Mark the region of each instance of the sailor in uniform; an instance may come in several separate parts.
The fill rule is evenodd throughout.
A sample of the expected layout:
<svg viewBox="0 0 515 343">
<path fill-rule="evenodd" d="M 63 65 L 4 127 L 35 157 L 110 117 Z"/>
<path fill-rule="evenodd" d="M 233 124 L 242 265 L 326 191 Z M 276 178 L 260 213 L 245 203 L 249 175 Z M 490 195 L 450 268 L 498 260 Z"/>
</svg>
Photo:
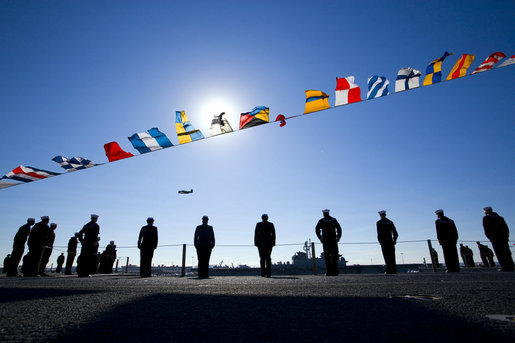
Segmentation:
<svg viewBox="0 0 515 343">
<path fill-rule="evenodd" d="M 342 234 L 342 229 L 337 220 L 329 215 L 330 210 L 327 209 L 322 210 L 323 216 L 317 223 L 315 230 L 317 236 L 323 245 L 324 255 L 326 263 L 326 276 L 337 276 L 339 273 L 338 265 L 339 257 L 338 243 Z"/>
<path fill-rule="evenodd" d="M 386 210 L 382 210 L 378 212 L 381 219 L 376 223 L 377 231 L 377 238 L 381 246 L 382 251 L 386 266 L 386 274 L 396 274 L 397 272 L 396 262 L 395 255 L 395 246 L 398 235 L 396 228 L 393 222 L 386 217 Z"/>
<path fill-rule="evenodd" d="M 458 255 L 456 244 L 458 239 L 458 234 L 456 226 L 453 220 L 445 216 L 443 209 L 439 209 L 434 212 L 438 218 L 435 222 L 438 240 L 442 248 L 444 255 L 445 264 L 448 272 L 458 272 L 460 271 Z"/>
</svg>

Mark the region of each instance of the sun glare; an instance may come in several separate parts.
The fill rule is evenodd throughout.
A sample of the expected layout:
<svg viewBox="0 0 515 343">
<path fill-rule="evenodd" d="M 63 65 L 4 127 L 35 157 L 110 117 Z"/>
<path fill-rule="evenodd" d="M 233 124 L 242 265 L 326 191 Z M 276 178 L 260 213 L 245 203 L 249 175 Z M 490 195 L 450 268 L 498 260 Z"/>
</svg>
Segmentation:
<svg viewBox="0 0 515 343">
<path fill-rule="evenodd" d="M 233 128 L 238 127 L 239 116 L 241 112 L 245 112 L 243 109 L 238 107 L 234 101 L 220 96 L 208 98 L 199 105 L 199 109 L 197 114 L 204 124 L 207 123 L 209 128 L 212 119 L 215 115 L 219 115 L 220 113 L 225 112 L 225 117 L 229 122 Z"/>
</svg>

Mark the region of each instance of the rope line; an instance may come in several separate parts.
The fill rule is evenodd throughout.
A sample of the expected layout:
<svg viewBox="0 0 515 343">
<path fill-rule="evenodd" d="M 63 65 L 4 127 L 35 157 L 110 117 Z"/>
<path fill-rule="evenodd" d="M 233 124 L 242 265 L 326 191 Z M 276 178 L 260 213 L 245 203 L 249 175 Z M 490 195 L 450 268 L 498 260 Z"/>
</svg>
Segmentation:
<svg viewBox="0 0 515 343">
<path fill-rule="evenodd" d="M 216 247 L 232 248 L 247 247 L 253 247 L 256 245 L 250 244 L 222 244 L 214 246 Z M 380 244 L 376 241 L 370 241 L 368 242 L 339 242 L 338 245 L 365 245 Z M 397 241 L 396 244 L 411 243 L 418 243 L 427 242 L 427 239 L 423 239 L 419 240 L 411 240 Z M 457 243 L 473 243 L 477 242 L 484 243 L 490 243 L 490 240 L 458 240 Z M 304 246 L 306 243 L 283 243 L 279 244 L 276 244 L 275 247 L 288 246 Z M 177 244 L 168 244 L 158 245 L 158 248 L 173 247 L 181 247 L 184 245 L 176 243 Z M 138 248 L 137 246 L 118 246 L 117 249 L 133 249 Z M 55 250 L 66 252 L 66 251 L 61 250 L 55 248 L 62 248 L 66 249 L 66 246 L 54 246 Z M 193 247 L 195 244 L 184 244 L 188 247 Z M 311 242 L 317 245 L 322 245 L 322 243 L 318 242 Z M 431 239 L 430 242 L 438 242 L 438 240 Z M 515 243 L 515 240 L 510 240 L 509 243 Z"/>
<path fill-rule="evenodd" d="M 449 81 L 460 79 L 471 76 L 476 76 L 480 74 L 484 74 L 484 72 L 474 74 L 470 73 L 458 78 L 456 78 L 449 80 L 445 79 L 435 83 L 428 85 L 424 85 L 414 88 L 410 88 L 404 91 L 398 92 L 393 91 L 386 95 L 377 97 L 370 99 L 363 99 L 359 101 L 338 106 L 333 106 L 326 109 L 316 111 L 308 113 L 304 113 L 287 117 L 285 117 L 284 121 L 291 119 L 301 117 L 305 115 L 311 114 L 324 111 L 333 110 L 345 106 L 353 104 L 362 103 L 366 101 L 374 100 L 385 97 L 393 95 L 399 93 L 403 93 L 411 90 L 420 89 Z M 225 135 L 227 134 L 240 132 L 244 130 L 239 129 L 226 133 L 213 136 L 208 136 L 201 139 L 192 141 L 191 143 L 198 141 L 202 141 L 207 139 Z M 99 167 L 105 165 L 111 164 L 111 163 L 124 160 L 124 159 L 115 161 L 102 163 L 100 163 L 95 166 Z M 280 122 L 280 120 L 275 120 L 271 121 L 270 121 L 257 126 L 269 125 L 273 123 Z M 485 71 L 491 71 L 500 69 L 500 65 Z M 68 172 L 64 172 L 54 176 L 61 176 L 69 174 Z M 186 144 L 174 144 L 172 147 L 178 147 Z M 31 182 L 22 182 L 14 184 L 17 185 L 26 184 Z M 159 149 L 152 152 L 158 152 L 171 147 L 166 147 L 168 148 Z M 139 154 L 130 157 L 136 157 L 141 156 L 146 154 Z M 1 179 L 10 179 L 4 176 L 0 178 Z M 395 86 L 395 82 L 389 84 Z M 361 89 L 366 90 L 366 88 L 359 87 Z M 509 65 L 501 67 L 501 68 L 508 67 Z M 421 75 L 419 79 L 423 77 Z"/>
<path fill-rule="evenodd" d="M 464 77 L 475 76 L 483 73 L 479 73 L 473 74 L 470 73 L 463 76 L 456 78 L 448 80 L 444 79 L 438 82 L 427 85 L 422 85 L 418 87 L 406 89 L 407 90 L 396 92 L 394 90 L 386 95 L 377 97 L 370 99 L 365 98 L 359 101 L 337 106 L 332 106 L 326 109 L 319 110 L 314 112 L 298 114 L 293 116 L 285 117 L 285 120 L 301 117 L 305 115 L 308 115 L 319 112 L 333 110 L 345 106 L 364 102 L 378 99 L 402 93 L 413 90 L 420 89 L 430 86 L 432 86 L 446 82 L 466 78 Z M 499 67 L 494 67 L 489 70 L 485 71 L 490 71 L 499 69 Z M 368 90 L 367 86 L 365 87 L 358 87 L 362 90 Z M 277 120 L 265 124 L 271 124 L 277 122 L 281 122 Z M 389 87 L 391 85 L 395 86 L 395 79 L 393 83 L 389 83 Z M 423 79 L 422 74 L 419 80 Z M 509 66 L 509 65 L 502 67 L 501 68 Z"/>
</svg>

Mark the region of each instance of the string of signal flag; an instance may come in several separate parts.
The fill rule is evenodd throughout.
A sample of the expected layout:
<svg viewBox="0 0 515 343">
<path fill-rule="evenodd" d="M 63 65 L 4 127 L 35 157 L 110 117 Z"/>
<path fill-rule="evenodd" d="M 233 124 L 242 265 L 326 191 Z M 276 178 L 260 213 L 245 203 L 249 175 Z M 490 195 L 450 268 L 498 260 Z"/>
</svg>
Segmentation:
<svg viewBox="0 0 515 343">
<path fill-rule="evenodd" d="M 282 128 L 286 124 L 286 120 L 321 111 L 363 101 L 360 88 L 355 82 L 354 75 L 336 79 L 335 102 L 332 108 L 329 103 L 329 95 L 322 91 L 316 90 L 305 90 L 306 99 L 304 113 L 287 117 L 282 114 L 278 115 L 274 121 L 270 121 L 270 109 L 265 106 L 256 106 L 252 111 L 240 114 L 239 130 L 247 129 L 253 127 L 274 122 L 279 122 Z M 97 163 L 82 157 L 69 158 L 59 155 L 51 159 L 65 169 L 65 173 L 58 173 L 28 166 L 20 165 L 0 178 L 0 189 L 11 187 L 105 164 Z M 195 129 L 184 111 L 176 111 L 176 119 L 175 123 L 179 145 L 201 140 L 223 134 L 234 132 L 229 122 L 224 116 L 224 112 L 213 117 L 210 129 L 211 137 L 205 137 L 200 130 Z M 175 146 L 166 135 L 157 128 L 153 128 L 146 131 L 133 134 L 128 138 L 134 148 L 141 154 L 147 153 Z M 421 72 L 412 67 L 399 69 L 395 83 L 395 93 L 411 90 L 420 87 Z M 374 75 L 368 79 L 367 85 L 368 91 L 365 101 L 390 95 L 389 86 L 389 80 L 384 76 Z M 495 69 L 515 64 L 515 55 L 508 58 L 501 52 L 496 52 L 489 55 L 469 76 L 493 69 L 502 59 L 507 58 Z M 442 75 L 441 66 L 445 59 L 454 53 L 445 52 L 442 56 L 431 62 L 426 69 L 426 74 L 423 81 L 423 86 L 428 86 L 441 82 Z M 464 77 L 475 58 L 475 55 L 463 54 L 457 61 L 447 77 L 447 81 Z M 109 163 L 136 156 L 122 149 L 118 143 L 114 141 L 104 144 L 104 149 Z"/>
</svg>

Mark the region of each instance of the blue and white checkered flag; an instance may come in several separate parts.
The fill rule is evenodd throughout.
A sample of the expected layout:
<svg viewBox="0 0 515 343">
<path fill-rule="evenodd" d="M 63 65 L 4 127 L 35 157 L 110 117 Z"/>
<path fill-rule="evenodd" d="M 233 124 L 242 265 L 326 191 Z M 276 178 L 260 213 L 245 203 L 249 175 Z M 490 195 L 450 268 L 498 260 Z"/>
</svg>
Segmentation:
<svg viewBox="0 0 515 343">
<path fill-rule="evenodd" d="M 59 155 L 59 156 L 54 157 L 52 160 L 56 162 L 63 168 L 68 172 L 77 171 L 77 170 L 89 168 L 97 165 L 99 165 L 87 159 L 80 157 L 74 157 L 70 159 L 67 158 Z"/>
</svg>

